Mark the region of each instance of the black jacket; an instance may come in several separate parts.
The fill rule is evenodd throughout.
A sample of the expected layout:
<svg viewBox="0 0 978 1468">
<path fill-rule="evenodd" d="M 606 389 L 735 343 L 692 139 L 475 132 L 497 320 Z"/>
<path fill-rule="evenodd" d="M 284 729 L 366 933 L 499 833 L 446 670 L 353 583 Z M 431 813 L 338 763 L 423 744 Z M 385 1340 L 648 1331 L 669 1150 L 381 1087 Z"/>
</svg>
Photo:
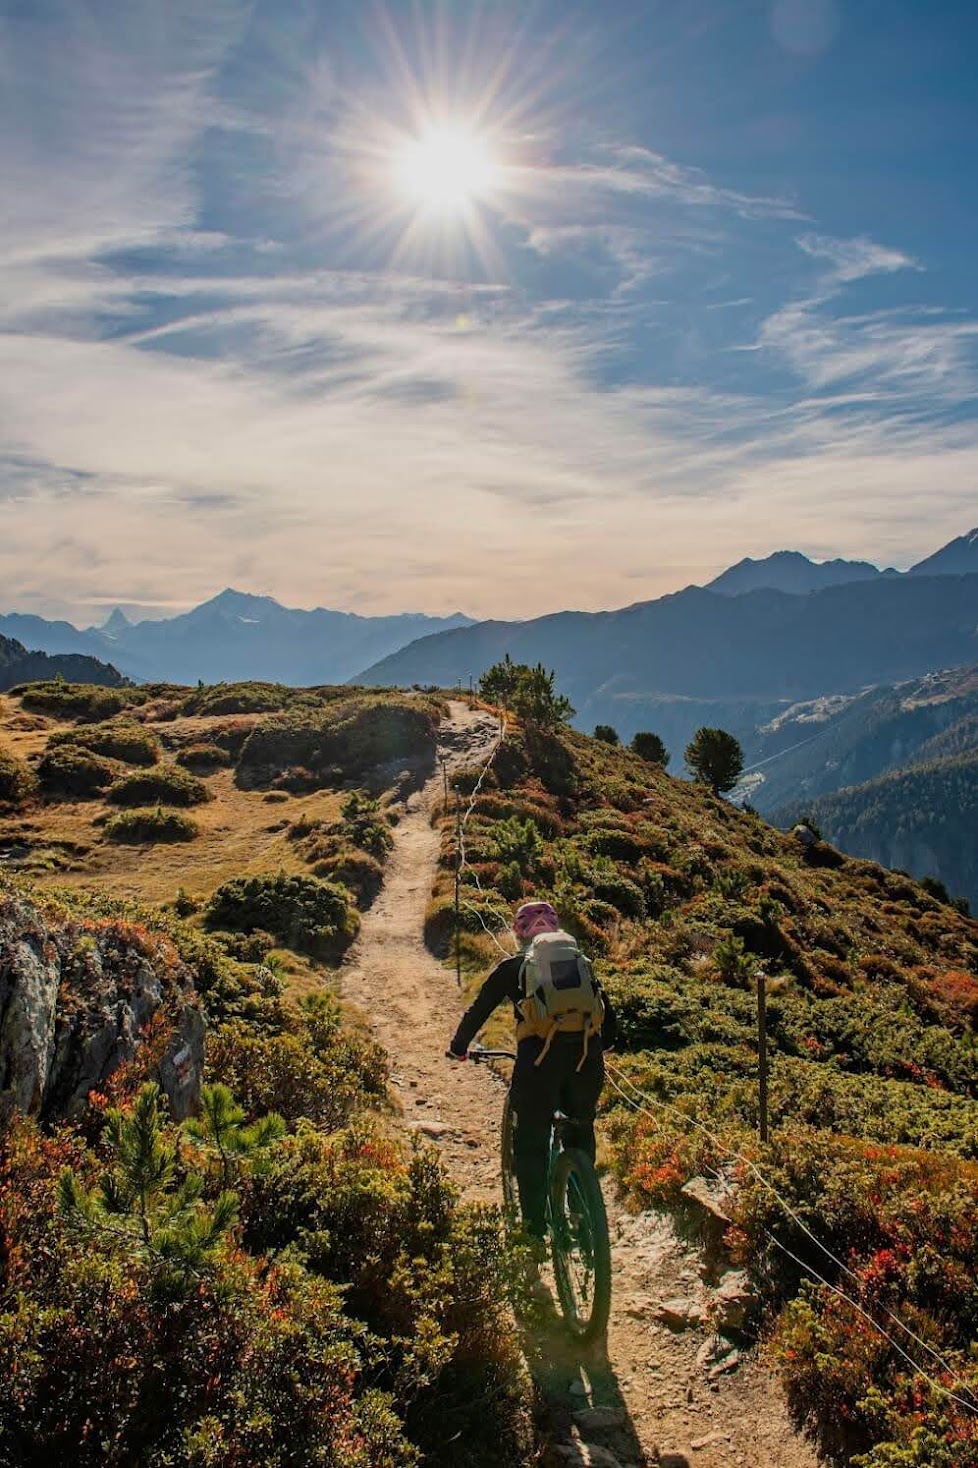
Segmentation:
<svg viewBox="0 0 978 1468">
<path fill-rule="evenodd" d="M 473 1002 L 462 1017 L 450 1047 L 453 1054 L 464 1055 L 475 1036 L 498 1006 L 508 999 L 513 1005 L 514 1021 L 519 1019 L 517 1005 L 523 997 L 520 987 L 520 973 L 525 955 L 521 953 L 503 959 L 489 974 Z M 604 1049 L 609 1049 L 614 1045 L 617 1032 L 616 1018 L 607 994 L 600 989 L 605 1011 L 601 1034 L 601 1042 Z"/>
</svg>

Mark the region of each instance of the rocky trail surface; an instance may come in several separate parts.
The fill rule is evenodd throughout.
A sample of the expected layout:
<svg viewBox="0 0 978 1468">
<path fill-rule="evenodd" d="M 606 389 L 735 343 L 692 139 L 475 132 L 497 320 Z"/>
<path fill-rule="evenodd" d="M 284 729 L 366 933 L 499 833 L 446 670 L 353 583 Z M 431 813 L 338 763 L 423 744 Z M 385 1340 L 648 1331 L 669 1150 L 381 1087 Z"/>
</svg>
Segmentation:
<svg viewBox="0 0 978 1468">
<path fill-rule="evenodd" d="M 677 1239 L 668 1220 L 651 1215 L 630 1216 L 614 1200 L 612 1182 L 605 1180 L 614 1256 L 614 1295 L 606 1358 L 569 1345 L 555 1316 L 526 1326 L 524 1349 L 550 1418 L 545 1463 L 616 1468 L 817 1468 L 815 1452 L 793 1429 L 778 1385 L 759 1353 L 717 1340 L 703 1316 L 709 1293 L 699 1274 L 700 1257 Z M 360 938 L 342 975 L 344 995 L 365 1013 L 390 1055 L 393 1084 L 402 1104 L 405 1125 L 435 1143 L 465 1199 L 495 1202 L 499 1197 L 498 1138 L 504 1083 L 484 1066 L 451 1066 L 443 1056 L 463 1006 L 452 975 L 423 947 L 422 926 L 440 844 L 430 816 L 443 785 L 440 772 L 408 799 L 395 832 L 384 888 L 363 922 Z M 454 702 L 442 732 L 439 754 L 451 770 L 484 762 L 499 731 L 493 717 Z"/>
</svg>

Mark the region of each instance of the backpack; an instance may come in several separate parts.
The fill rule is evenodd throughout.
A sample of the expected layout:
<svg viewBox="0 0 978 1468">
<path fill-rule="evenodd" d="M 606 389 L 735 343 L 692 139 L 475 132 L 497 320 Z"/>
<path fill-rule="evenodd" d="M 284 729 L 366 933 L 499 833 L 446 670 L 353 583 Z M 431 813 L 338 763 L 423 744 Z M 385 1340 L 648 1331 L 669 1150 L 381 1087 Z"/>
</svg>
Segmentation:
<svg viewBox="0 0 978 1468">
<path fill-rule="evenodd" d="M 583 1066 L 591 1036 L 601 1031 L 605 1009 L 590 961 L 581 952 L 574 938 L 562 930 L 537 934 L 528 947 L 520 970 L 517 1039 L 538 1035 L 546 1041 L 534 1064 L 540 1066 L 556 1034 L 561 1033 L 582 1033 L 583 1048 L 578 1070 Z"/>
</svg>

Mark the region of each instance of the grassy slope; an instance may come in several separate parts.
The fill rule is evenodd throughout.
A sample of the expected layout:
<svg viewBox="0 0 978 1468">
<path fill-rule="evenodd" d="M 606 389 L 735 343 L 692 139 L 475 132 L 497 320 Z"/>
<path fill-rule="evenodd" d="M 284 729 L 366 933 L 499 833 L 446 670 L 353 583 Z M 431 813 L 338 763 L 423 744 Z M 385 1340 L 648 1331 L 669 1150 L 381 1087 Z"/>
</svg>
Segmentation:
<svg viewBox="0 0 978 1468">
<path fill-rule="evenodd" d="M 755 1158 L 819 1239 L 852 1269 L 854 1278 L 841 1273 L 751 1174 L 741 1172 L 735 1227 L 729 1236 L 779 1322 L 776 1338 L 795 1403 L 840 1463 L 861 1446 L 874 1464 L 961 1468 L 978 1463 L 974 1419 L 936 1392 L 827 1290 L 804 1294 L 801 1270 L 778 1245 L 845 1285 L 872 1314 L 898 1308 L 953 1367 L 953 1375 L 978 1382 L 968 1351 L 978 1308 L 972 1270 L 978 1200 L 978 927 L 901 875 L 819 846 L 812 854 L 760 819 L 613 748 L 571 733 L 533 751 L 514 730 L 475 801 L 468 825 L 464 953 L 472 978 L 496 953 L 474 910 L 498 928 L 520 895 L 548 894 L 593 954 L 620 1010 L 621 1068 L 651 1098 L 650 1115 L 635 1114 L 611 1090 L 607 1096 L 614 1163 L 624 1187 L 640 1205 L 681 1208 L 680 1187 L 696 1171 L 731 1165 L 730 1147 Z M 754 1141 L 757 1116 L 753 976 L 759 966 L 769 975 L 774 1137 L 767 1149 Z M 452 824 L 446 817 L 443 869 L 428 914 L 429 942 L 443 951 L 448 938 Z M 710 1142 L 694 1120 L 721 1139 Z"/>
</svg>

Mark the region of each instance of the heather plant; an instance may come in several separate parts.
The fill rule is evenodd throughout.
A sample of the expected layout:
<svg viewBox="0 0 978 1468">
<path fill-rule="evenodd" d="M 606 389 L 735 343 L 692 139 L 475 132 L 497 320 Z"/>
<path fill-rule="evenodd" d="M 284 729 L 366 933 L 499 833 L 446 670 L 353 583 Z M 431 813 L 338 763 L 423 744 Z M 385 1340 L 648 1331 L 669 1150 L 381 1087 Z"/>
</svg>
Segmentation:
<svg viewBox="0 0 978 1468">
<path fill-rule="evenodd" d="M 321 958 L 337 958 L 357 935 L 359 920 L 346 888 L 310 876 L 292 875 L 283 871 L 273 876 L 257 876 L 234 879 L 217 888 L 208 906 L 206 919 L 211 927 L 249 932 L 259 929 L 270 932 L 286 945 Z"/>
<path fill-rule="evenodd" d="M 107 799 L 114 804 L 126 806 L 139 806 L 155 802 L 172 806 L 187 807 L 207 802 L 212 798 L 206 785 L 192 774 L 173 765 L 159 765 L 154 768 L 123 775 L 112 783 L 107 793 Z"/>
<path fill-rule="evenodd" d="M 83 747 L 71 743 L 47 748 L 37 765 L 37 775 L 41 791 L 49 798 L 80 799 L 93 799 L 103 794 L 120 775 L 121 767 L 118 763 Z"/>
<path fill-rule="evenodd" d="M 168 810 L 158 807 L 123 811 L 109 818 L 103 828 L 105 840 L 119 844 L 138 845 L 144 844 L 190 842 L 199 834 L 197 824 L 192 818 L 179 811 Z"/>
<path fill-rule="evenodd" d="M 8 805 L 18 807 L 24 804 L 35 794 L 37 787 L 37 779 L 26 763 L 0 745 L 0 806 Z"/>
<path fill-rule="evenodd" d="M 110 687 L 93 684 L 75 684 L 56 679 L 16 686 L 10 693 L 20 697 L 23 708 L 53 715 L 77 718 L 84 722 L 96 722 L 110 718 L 145 701 L 146 691 L 131 687 Z"/>
<path fill-rule="evenodd" d="M 96 755 L 131 765 L 147 767 L 157 764 L 162 754 L 158 737 L 150 730 L 134 721 L 119 718 L 96 724 L 79 726 L 72 729 L 57 731 L 49 737 L 48 750 L 69 746 L 85 749 Z"/>
</svg>

